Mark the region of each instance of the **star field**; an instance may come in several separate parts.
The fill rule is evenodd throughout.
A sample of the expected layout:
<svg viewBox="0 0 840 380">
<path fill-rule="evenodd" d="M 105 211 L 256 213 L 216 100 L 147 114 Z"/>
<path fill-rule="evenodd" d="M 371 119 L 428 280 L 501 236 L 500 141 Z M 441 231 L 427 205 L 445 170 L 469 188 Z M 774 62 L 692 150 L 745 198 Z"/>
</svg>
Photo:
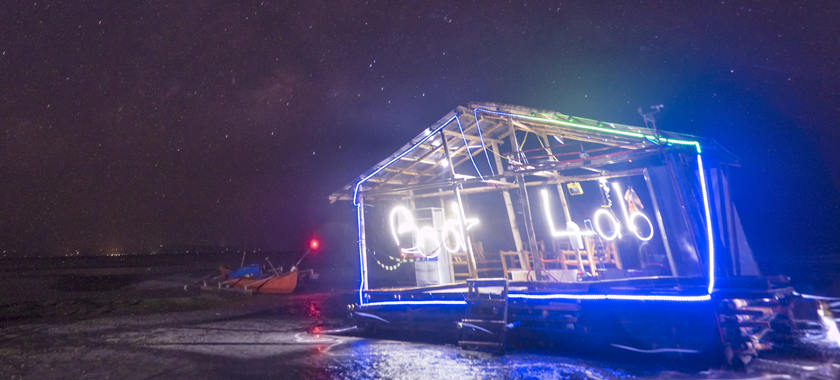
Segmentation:
<svg viewBox="0 0 840 380">
<path fill-rule="evenodd" d="M 268 249 L 297 248 L 310 234 L 332 234 L 356 228 L 348 205 L 327 203 L 327 195 L 390 153 L 455 106 L 473 100 L 518 104 L 596 119 L 641 125 L 636 108 L 665 103 L 659 128 L 714 138 L 744 160 L 744 167 L 734 173 L 735 199 L 757 257 L 780 254 L 804 247 L 815 255 L 827 255 L 840 246 L 836 237 L 840 218 L 840 135 L 837 130 L 840 47 L 837 4 L 790 1 L 676 3 L 655 1 L 617 2 L 381 2 L 377 1 L 235 2 L 32 2 L 8 5 L 0 17 L 0 174 L 0 248 L 54 254 L 78 248 L 140 249 L 165 245 L 246 245 Z"/>
</svg>

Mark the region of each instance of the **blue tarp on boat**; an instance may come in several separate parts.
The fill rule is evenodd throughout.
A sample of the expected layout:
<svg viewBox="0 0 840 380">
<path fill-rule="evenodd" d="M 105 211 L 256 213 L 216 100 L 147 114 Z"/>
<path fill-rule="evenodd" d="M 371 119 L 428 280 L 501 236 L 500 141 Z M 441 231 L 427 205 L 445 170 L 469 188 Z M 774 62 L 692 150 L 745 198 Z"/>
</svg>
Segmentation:
<svg viewBox="0 0 840 380">
<path fill-rule="evenodd" d="M 259 265 L 252 265 L 246 266 L 234 271 L 230 272 L 228 275 L 229 278 L 239 279 L 240 278 L 251 278 L 260 276 L 261 272 Z"/>
</svg>

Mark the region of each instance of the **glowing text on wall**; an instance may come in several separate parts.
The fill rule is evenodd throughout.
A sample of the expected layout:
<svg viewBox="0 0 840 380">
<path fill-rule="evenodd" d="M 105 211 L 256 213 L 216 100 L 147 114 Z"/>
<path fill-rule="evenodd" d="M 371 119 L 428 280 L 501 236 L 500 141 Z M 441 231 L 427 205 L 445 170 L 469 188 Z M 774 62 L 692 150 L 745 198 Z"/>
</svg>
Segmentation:
<svg viewBox="0 0 840 380">
<path fill-rule="evenodd" d="M 461 229 L 460 210 L 457 204 L 453 204 L 455 219 L 446 220 L 439 232 L 430 226 L 418 227 L 415 223 L 411 211 L 401 205 L 396 207 L 390 212 L 389 222 L 392 235 L 396 244 L 403 255 L 419 256 L 430 258 L 437 257 L 442 248 L 451 253 L 466 251 L 466 243 L 464 234 Z M 415 239 L 415 245 L 409 248 L 402 248 L 399 237 L 405 234 L 411 234 Z M 465 229 L 469 230 L 478 224 L 478 219 L 467 218 L 463 224 Z M 431 247 L 437 247 L 430 252 L 425 252 L 423 246 L 426 241 L 432 242 Z"/>
<path fill-rule="evenodd" d="M 582 236 L 598 236 L 607 241 L 611 241 L 622 236 L 621 232 L 622 226 L 614 215 L 606 208 L 602 208 L 596 211 L 592 218 L 592 224 L 595 231 L 587 230 L 580 230 L 579 226 L 574 222 L 568 220 L 566 231 L 560 231 L 555 230 L 553 219 L 549 203 L 549 195 L 546 190 L 542 190 L 543 206 L 545 214 L 552 236 L 556 238 L 567 237 L 572 240 L 572 244 L 578 246 L 583 244 L 575 242 L 580 240 Z M 652 223 L 648 217 L 639 211 L 629 212 L 623 198 L 619 196 L 619 205 L 624 216 L 624 221 L 628 229 L 641 241 L 648 241 L 652 239 L 654 232 Z M 643 223 L 647 223 L 650 232 L 645 237 L 636 224 L 641 219 Z M 613 187 L 618 194 L 622 194 L 617 183 L 613 183 Z M 605 230 L 606 225 L 610 227 Z"/>
</svg>

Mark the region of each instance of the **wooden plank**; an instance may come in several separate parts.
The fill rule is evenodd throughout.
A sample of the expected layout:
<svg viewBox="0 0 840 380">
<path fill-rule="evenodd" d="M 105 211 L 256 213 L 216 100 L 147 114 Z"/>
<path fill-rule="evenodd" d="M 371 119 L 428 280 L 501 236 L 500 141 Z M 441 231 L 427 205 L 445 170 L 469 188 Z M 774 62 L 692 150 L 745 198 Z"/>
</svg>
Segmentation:
<svg viewBox="0 0 840 380">
<path fill-rule="evenodd" d="M 442 145 L 435 148 L 419 158 L 405 167 L 400 171 L 392 175 L 385 180 L 389 181 L 393 179 L 404 171 L 409 169 L 418 163 L 424 162 L 426 158 L 435 153 Z M 379 189 L 380 185 L 373 188 L 373 190 Z M 431 165 L 435 166 L 437 163 L 435 160 Z"/>
<path fill-rule="evenodd" d="M 467 132 L 467 128 L 465 128 L 464 138 L 465 136 L 469 142 L 473 142 L 480 143 L 482 138 L 481 136 L 468 134 Z M 457 137 L 461 141 L 463 142 L 462 136 L 460 132 L 444 130 L 444 133 L 449 136 Z M 486 136 L 482 139 L 486 142 L 484 143 L 491 142 L 498 144 L 503 142 L 499 140 L 494 138 L 486 137 Z"/>
</svg>

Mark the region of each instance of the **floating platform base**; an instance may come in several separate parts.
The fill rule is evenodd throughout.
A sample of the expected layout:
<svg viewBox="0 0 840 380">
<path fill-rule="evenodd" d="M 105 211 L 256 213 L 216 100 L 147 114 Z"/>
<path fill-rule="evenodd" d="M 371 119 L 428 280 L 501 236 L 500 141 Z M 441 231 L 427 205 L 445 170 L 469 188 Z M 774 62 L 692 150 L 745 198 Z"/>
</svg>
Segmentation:
<svg viewBox="0 0 840 380">
<path fill-rule="evenodd" d="M 364 293 L 366 303 L 351 306 L 351 318 L 364 334 L 406 340 L 432 340 L 451 343 L 460 342 L 462 347 L 503 352 L 505 348 L 522 349 L 551 349 L 564 351 L 598 353 L 617 352 L 708 360 L 740 365 L 748 362 L 761 351 L 771 349 L 770 340 L 779 344 L 794 344 L 804 325 L 795 323 L 797 310 L 817 310 L 820 306 L 801 297 L 780 278 L 723 278 L 710 296 L 702 279 L 644 278 L 586 283 L 511 282 L 503 279 L 483 279 L 442 286 L 372 290 Z"/>
</svg>

